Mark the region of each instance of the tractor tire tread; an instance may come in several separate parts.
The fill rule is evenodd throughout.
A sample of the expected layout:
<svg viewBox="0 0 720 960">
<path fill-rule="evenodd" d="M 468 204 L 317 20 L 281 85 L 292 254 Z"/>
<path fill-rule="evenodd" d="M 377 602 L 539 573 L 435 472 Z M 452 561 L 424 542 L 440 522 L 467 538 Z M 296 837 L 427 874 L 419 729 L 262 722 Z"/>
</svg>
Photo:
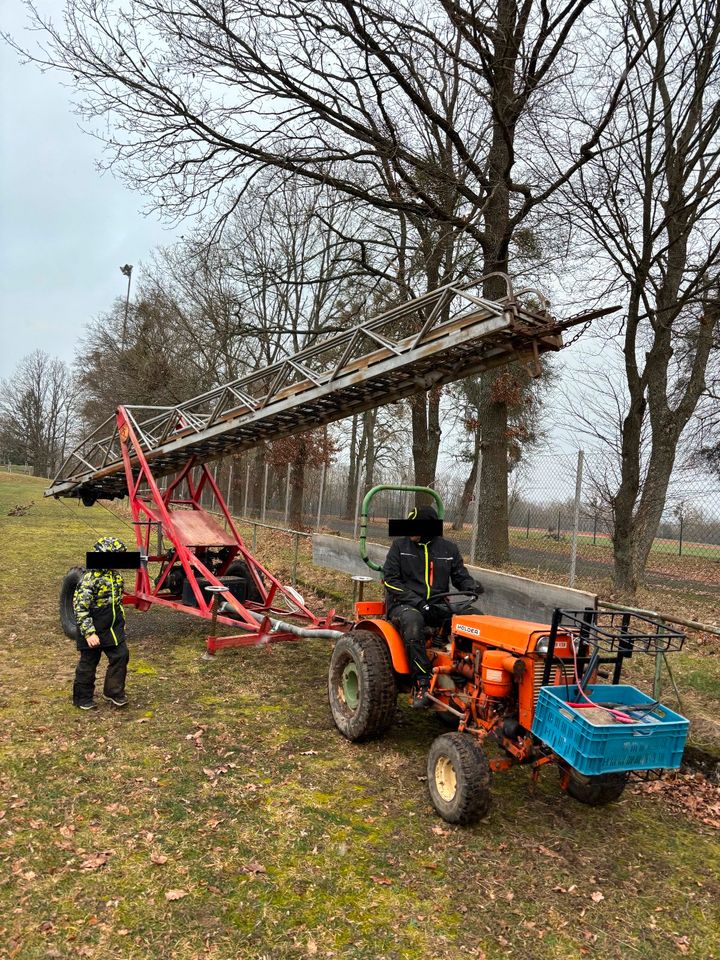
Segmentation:
<svg viewBox="0 0 720 960">
<path fill-rule="evenodd" d="M 384 638 L 369 631 L 356 630 L 347 634 L 337 642 L 332 655 L 328 679 L 328 689 L 330 705 L 336 725 L 342 734 L 351 741 L 358 742 L 379 737 L 392 725 L 395 717 L 397 697 L 397 689 L 389 651 Z M 349 662 L 348 655 L 354 660 L 361 675 L 361 690 L 369 695 L 362 697 L 358 707 L 350 716 L 335 694 L 339 680 L 340 669 L 339 664 L 345 665 Z"/>
<path fill-rule="evenodd" d="M 59 615 L 61 627 L 64 633 L 69 639 L 78 641 L 80 637 L 73 606 L 73 597 L 77 586 L 85 572 L 85 568 L 80 566 L 74 566 L 65 575 L 61 585 L 59 597 Z"/>
<path fill-rule="evenodd" d="M 469 825 L 487 816 L 491 806 L 491 771 L 488 759 L 482 748 L 470 734 L 455 732 L 441 735 L 432 743 L 428 757 L 427 770 L 428 786 L 433 804 L 438 813 L 448 822 L 461 825 Z M 455 760 L 456 774 L 458 782 L 456 795 L 450 805 L 434 791 L 436 761 L 441 755 L 449 756 Z"/>
<path fill-rule="evenodd" d="M 581 774 L 571 767 L 567 790 L 568 794 L 581 803 L 591 806 L 602 806 L 615 801 L 621 796 L 628 781 L 628 773 L 615 773 L 601 774 L 589 776 Z"/>
</svg>

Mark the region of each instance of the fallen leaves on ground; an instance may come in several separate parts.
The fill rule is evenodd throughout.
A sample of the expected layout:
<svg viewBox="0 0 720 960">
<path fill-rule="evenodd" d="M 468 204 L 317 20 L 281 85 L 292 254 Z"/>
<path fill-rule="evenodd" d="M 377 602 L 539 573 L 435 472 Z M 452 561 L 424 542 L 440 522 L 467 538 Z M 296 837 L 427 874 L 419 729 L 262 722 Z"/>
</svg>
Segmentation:
<svg viewBox="0 0 720 960">
<path fill-rule="evenodd" d="M 656 795 L 672 812 L 680 813 L 716 829 L 720 829 L 720 786 L 713 784 L 704 776 L 698 773 L 689 774 L 676 773 L 667 775 L 661 779 L 638 784 L 635 788 L 635 793 Z"/>
<path fill-rule="evenodd" d="M 114 851 L 110 850 L 93 853 L 80 864 L 80 869 L 88 871 L 98 869 L 106 865 Z"/>
<path fill-rule="evenodd" d="M 251 875 L 257 875 L 266 874 L 267 872 L 266 868 L 261 864 L 255 861 L 252 861 L 247 864 L 243 865 L 242 871 Z"/>
<path fill-rule="evenodd" d="M 188 895 L 188 891 L 181 889 L 173 889 L 165 892 L 165 899 L 168 901 L 174 901 L 182 899 Z"/>
</svg>

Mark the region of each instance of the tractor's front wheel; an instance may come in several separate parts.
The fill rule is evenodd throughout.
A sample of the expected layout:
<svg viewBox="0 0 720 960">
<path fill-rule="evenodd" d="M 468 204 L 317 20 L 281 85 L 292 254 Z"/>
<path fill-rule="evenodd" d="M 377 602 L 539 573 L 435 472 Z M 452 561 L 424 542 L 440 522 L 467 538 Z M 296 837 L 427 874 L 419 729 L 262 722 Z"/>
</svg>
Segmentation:
<svg viewBox="0 0 720 960">
<path fill-rule="evenodd" d="M 328 680 L 329 703 L 334 721 L 340 732 L 350 741 L 360 741 L 378 737 L 390 727 L 395 717 L 397 691 L 390 655 L 386 641 L 370 631 L 351 631 L 336 642 L 331 659 Z"/>
<path fill-rule="evenodd" d="M 79 632 L 73 604 L 75 591 L 85 572 L 84 567 L 73 567 L 68 571 L 63 580 L 60 591 L 59 604 L 60 623 L 64 633 L 69 639 L 77 641 L 79 637 Z"/>
<path fill-rule="evenodd" d="M 427 781 L 432 802 L 439 815 L 448 822 L 463 825 L 472 823 L 488 814 L 491 801 L 490 787 L 491 775 L 489 762 L 481 747 L 471 735 L 464 733 L 450 733 L 439 736 L 431 745 L 427 763 Z"/>
<path fill-rule="evenodd" d="M 629 773 L 613 773 L 594 775 L 583 775 L 573 768 L 569 769 L 569 778 L 566 789 L 569 795 L 581 803 L 592 806 L 601 806 L 618 800 L 622 794 L 628 781 Z"/>
</svg>

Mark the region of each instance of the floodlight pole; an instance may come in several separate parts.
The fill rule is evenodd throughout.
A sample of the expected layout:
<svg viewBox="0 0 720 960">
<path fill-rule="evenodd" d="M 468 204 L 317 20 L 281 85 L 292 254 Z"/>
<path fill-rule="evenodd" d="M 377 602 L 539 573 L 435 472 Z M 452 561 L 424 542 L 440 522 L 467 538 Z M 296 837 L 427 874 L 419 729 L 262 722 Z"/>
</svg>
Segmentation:
<svg viewBox="0 0 720 960">
<path fill-rule="evenodd" d="M 127 322 L 128 322 L 129 304 L 131 281 L 133 266 L 126 263 L 124 266 L 120 267 L 120 271 L 127 277 L 127 289 L 124 314 L 122 334 L 122 348 L 124 349 L 126 344 Z"/>
</svg>

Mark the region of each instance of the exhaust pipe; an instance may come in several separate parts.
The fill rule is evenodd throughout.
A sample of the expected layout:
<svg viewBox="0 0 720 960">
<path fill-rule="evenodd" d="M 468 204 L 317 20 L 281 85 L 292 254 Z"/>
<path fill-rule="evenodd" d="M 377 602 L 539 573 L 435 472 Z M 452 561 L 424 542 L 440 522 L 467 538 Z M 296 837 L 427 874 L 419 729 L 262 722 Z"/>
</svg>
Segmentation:
<svg viewBox="0 0 720 960">
<path fill-rule="evenodd" d="M 336 640 L 342 638 L 345 634 L 341 631 L 326 629 L 321 629 L 305 628 L 279 620 L 270 619 L 272 633 L 279 632 L 288 632 L 296 636 L 303 638 L 314 638 Z M 261 624 L 266 617 L 253 611 L 247 610 L 248 615 Z M 235 610 L 226 600 L 219 608 L 219 612 L 223 613 Z"/>
</svg>

